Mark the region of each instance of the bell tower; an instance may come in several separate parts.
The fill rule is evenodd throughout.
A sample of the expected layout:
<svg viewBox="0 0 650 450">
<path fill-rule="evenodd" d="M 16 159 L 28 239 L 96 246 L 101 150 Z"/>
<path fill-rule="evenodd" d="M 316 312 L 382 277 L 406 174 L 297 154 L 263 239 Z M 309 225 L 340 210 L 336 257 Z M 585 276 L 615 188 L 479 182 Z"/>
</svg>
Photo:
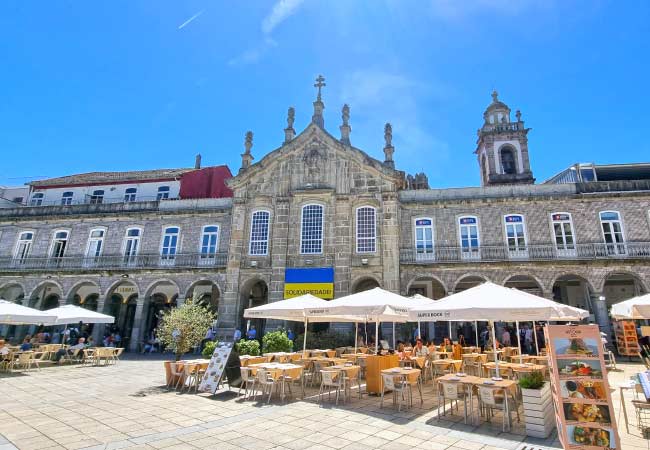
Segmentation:
<svg viewBox="0 0 650 450">
<path fill-rule="evenodd" d="M 511 109 L 504 103 L 499 101 L 497 91 L 492 91 L 492 102 L 484 112 L 484 125 L 477 131 L 478 136 L 476 154 L 480 170 L 482 186 L 488 186 L 508 184 L 533 184 L 535 180 L 531 171 L 527 143 L 527 136 L 529 129 L 525 128 L 524 123 L 521 119 L 521 114 L 518 109 L 515 114 L 516 121 L 512 122 L 510 117 Z"/>
</svg>

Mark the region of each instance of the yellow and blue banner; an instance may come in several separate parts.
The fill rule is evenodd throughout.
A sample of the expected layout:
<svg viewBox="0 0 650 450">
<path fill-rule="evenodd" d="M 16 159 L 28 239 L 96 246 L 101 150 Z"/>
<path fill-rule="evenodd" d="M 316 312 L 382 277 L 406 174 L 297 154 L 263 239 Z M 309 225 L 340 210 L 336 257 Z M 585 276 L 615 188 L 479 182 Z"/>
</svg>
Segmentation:
<svg viewBox="0 0 650 450">
<path fill-rule="evenodd" d="M 284 298 L 287 299 L 307 294 L 310 294 L 323 299 L 334 299 L 334 268 L 286 268 L 285 273 Z"/>
</svg>

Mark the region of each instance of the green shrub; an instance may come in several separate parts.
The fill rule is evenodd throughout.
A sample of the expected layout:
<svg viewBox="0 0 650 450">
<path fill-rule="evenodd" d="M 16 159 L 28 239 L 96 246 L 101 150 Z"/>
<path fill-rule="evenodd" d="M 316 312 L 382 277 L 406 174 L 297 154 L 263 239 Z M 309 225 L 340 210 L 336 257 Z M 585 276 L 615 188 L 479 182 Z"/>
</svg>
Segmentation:
<svg viewBox="0 0 650 450">
<path fill-rule="evenodd" d="M 211 358 L 214 351 L 218 344 L 218 342 L 214 341 L 210 341 L 205 344 L 203 351 L 202 349 L 202 355 L 205 359 L 209 359 Z"/>
<path fill-rule="evenodd" d="M 243 355 L 260 356 L 260 346 L 259 341 L 255 340 L 249 340 L 241 339 L 235 346 L 237 351 L 239 355 Z"/>
<path fill-rule="evenodd" d="M 544 385 L 545 382 L 543 373 L 539 371 L 534 371 L 529 374 L 525 374 L 520 376 L 519 380 L 519 384 L 521 388 L 526 389 L 541 389 Z"/>
<path fill-rule="evenodd" d="M 276 352 L 291 352 L 293 348 L 293 343 L 287 336 L 286 331 L 280 330 L 272 332 L 266 333 L 263 337 L 263 353 Z"/>
<path fill-rule="evenodd" d="M 164 346 L 173 350 L 177 361 L 186 353 L 201 343 L 208 329 L 213 323 L 215 315 L 204 307 L 188 301 L 177 308 L 172 308 L 168 311 L 164 313 L 156 332 L 157 337 Z"/>
<path fill-rule="evenodd" d="M 319 332 L 308 332 L 306 349 L 323 349 L 350 346 L 354 346 L 354 334 L 343 333 L 331 331 L 323 331 Z M 304 339 L 304 334 L 296 335 L 295 346 L 294 346 L 296 350 L 302 350 Z"/>
</svg>

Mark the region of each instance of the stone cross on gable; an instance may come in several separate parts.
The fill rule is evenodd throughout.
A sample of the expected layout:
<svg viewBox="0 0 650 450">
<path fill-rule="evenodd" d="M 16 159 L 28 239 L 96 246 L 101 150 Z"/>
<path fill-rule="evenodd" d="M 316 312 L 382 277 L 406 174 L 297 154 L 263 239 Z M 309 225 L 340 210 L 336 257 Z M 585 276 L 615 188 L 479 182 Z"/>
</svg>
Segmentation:
<svg viewBox="0 0 650 450">
<path fill-rule="evenodd" d="M 317 100 L 321 100 L 321 88 L 326 86 L 326 83 L 324 83 L 325 79 L 322 75 L 319 75 L 316 80 L 316 82 L 313 86 L 318 88 Z"/>
</svg>

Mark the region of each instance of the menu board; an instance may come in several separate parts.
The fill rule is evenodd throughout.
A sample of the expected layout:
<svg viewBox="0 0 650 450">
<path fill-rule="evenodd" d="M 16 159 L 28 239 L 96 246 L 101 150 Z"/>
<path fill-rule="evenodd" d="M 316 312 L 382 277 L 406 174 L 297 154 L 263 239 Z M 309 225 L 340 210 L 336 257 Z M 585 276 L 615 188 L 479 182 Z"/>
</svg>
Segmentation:
<svg viewBox="0 0 650 450">
<path fill-rule="evenodd" d="M 228 359 L 233 348 L 233 343 L 227 342 L 219 343 L 219 344 L 214 351 L 207 369 L 199 386 L 199 392 L 209 392 L 214 394 L 218 388 L 221 379 L 224 373 Z"/>
<path fill-rule="evenodd" d="M 597 325 L 548 325 L 546 329 L 546 340 L 550 348 L 551 382 L 556 414 L 558 434 L 565 449 L 607 450 L 621 448 L 610 394 L 599 329 Z"/>
</svg>

